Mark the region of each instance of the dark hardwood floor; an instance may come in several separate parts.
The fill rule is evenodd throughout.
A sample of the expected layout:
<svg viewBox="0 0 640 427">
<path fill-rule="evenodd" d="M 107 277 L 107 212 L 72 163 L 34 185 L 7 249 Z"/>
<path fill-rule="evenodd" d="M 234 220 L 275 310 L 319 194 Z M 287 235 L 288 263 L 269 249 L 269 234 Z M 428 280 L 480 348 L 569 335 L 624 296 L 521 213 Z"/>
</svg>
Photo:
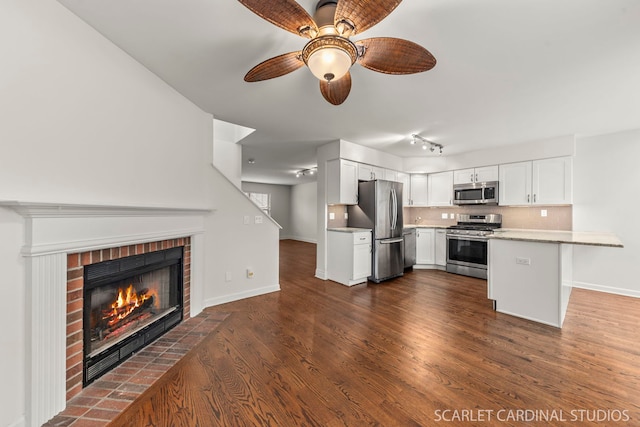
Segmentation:
<svg viewBox="0 0 640 427">
<path fill-rule="evenodd" d="M 480 425 L 494 426 L 640 425 L 640 299 L 574 289 L 563 330 L 494 312 L 486 295 L 486 281 L 434 271 L 413 271 L 394 281 L 348 287 L 314 278 L 316 245 L 292 241 L 281 241 L 281 291 L 210 308 L 232 313 L 222 324 L 127 409 L 109 426 L 349 426 L 370 425 L 391 426 Z"/>
</svg>

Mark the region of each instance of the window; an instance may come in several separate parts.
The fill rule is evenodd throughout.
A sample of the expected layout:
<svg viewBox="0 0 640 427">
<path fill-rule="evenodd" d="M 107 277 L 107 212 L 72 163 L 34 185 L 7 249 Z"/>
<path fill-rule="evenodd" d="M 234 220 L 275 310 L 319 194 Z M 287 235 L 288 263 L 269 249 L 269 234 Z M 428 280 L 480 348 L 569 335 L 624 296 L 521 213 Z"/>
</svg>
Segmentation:
<svg viewBox="0 0 640 427">
<path fill-rule="evenodd" d="M 271 198 L 269 193 L 264 193 L 244 192 L 250 199 L 252 201 L 264 211 L 267 215 L 271 216 Z"/>
</svg>

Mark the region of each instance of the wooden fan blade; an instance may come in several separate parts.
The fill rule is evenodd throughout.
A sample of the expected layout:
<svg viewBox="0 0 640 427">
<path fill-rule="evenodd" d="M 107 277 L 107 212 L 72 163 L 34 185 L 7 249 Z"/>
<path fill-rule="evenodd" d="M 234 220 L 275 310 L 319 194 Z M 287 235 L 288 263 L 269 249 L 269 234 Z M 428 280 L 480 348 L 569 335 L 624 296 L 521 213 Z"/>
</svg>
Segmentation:
<svg viewBox="0 0 640 427">
<path fill-rule="evenodd" d="M 359 58 L 358 62 L 363 66 L 374 71 L 389 74 L 410 74 L 422 72 L 432 69 L 436 64 L 436 59 L 428 50 L 417 44 L 403 39 L 391 38 L 371 38 L 362 40 L 356 42 L 356 45 L 364 47 L 364 55 Z"/>
<path fill-rule="evenodd" d="M 352 22 L 355 26 L 355 33 L 361 33 L 378 23 L 392 12 L 401 2 L 401 0 L 378 0 L 374 1 L 352 0 L 338 0 L 335 15 L 335 19 L 336 23 L 343 19 Z"/>
<path fill-rule="evenodd" d="M 254 67 L 245 75 L 244 80 L 247 82 L 254 82 L 271 79 L 282 76 L 296 70 L 304 65 L 304 62 L 300 59 L 301 51 L 292 52 L 277 56 L 264 61 Z"/>
<path fill-rule="evenodd" d="M 262 0 L 239 0 L 240 3 L 259 16 L 277 26 L 296 35 L 302 35 L 299 30 L 303 27 L 308 27 L 317 33 L 317 27 L 311 16 L 294 0 L 272 0 L 268 1 Z"/>
<path fill-rule="evenodd" d="M 328 83 L 322 79 L 320 82 L 320 90 L 324 98 L 330 103 L 334 105 L 339 105 L 343 103 L 349 95 L 351 87 L 351 77 L 349 72 L 338 80 Z"/>
</svg>

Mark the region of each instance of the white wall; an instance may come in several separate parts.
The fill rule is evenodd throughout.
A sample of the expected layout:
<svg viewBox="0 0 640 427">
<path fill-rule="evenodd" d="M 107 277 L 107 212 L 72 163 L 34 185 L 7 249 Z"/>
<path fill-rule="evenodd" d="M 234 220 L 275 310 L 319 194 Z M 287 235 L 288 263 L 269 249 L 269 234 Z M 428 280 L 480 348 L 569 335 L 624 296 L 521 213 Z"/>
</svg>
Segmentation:
<svg viewBox="0 0 640 427">
<path fill-rule="evenodd" d="M 634 219 L 640 207 L 637 195 L 640 181 L 640 169 L 637 164 L 640 157 L 640 130 L 630 131 L 578 139 L 574 161 L 574 189 L 573 226 L 575 231 L 604 231 L 616 233 L 624 245 L 624 249 L 575 246 L 574 251 L 573 273 L 575 286 L 640 297 L 640 286 L 635 269 L 640 261 L 640 224 Z"/>
<path fill-rule="evenodd" d="M 214 119 L 214 134 L 214 143 L 213 162 L 214 166 L 234 184 L 237 188 L 241 188 L 242 160 L 242 146 L 237 143 L 255 130 L 253 129 L 220 120 Z"/>
<path fill-rule="evenodd" d="M 242 147 L 236 143 L 215 137 L 215 129 L 214 131 L 214 146 L 213 163 L 215 167 L 233 183 L 236 187 L 241 188 L 241 159 Z M 215 128 L 215 120 L 214 122 L 214 130 Z"/>
<path fill-rule="evenodd" d="M 246 192 L 266 193 L 271 194 L 271 217 L 282 227 L 279 234 L 280 239 L 285 239 L 290 238 L 291 234 L 291 186 L 285 185 L 266 184 L 249 182 L 242 182 L 242 190 Z"/>
<path fill-rule="evenodd" d="M 0 142 L 0 199 L 36 202 L 204 208 L 220 207 L 218 211 L 206 218 L 204 241 L 206 256 L 202 271 L 191 272 L 194 278 L 202 277 L 205 297 L 211 302 L 278 289 L 277 226 L 269 221 L 234 234 L 235 225 L 256 207 L 212 167 L 213 141 L 212 117 L 205 113 L 56 2 L 33 0 L 8 0 L 0 4 L 0 92 Z M 3 274 L 2 293 L 12 293 L 15 304 L 0 311 L 0 323 L 13 325 L 0 333 L 0 348 L 12 348 L 0 355 L 0 376 L 5 386 L 0 393 L 0 427 L 21 427 L 27 424 L 25 408 L 25 263 L 20 253 L 25 237 L 25 220 L 14 212 L 0 207 L 0 267 Z M 256 269 L 256 277 L 251 281 L 231 281 L 232 287 L 219 272 L 229 268 L 238 277 L 245 265 Z"/>
<path fill-rule="evenodd" d="M 213 180 L 217 184 L 216 195 L 225 202 L 218 205 L 214 214 L 206 220 L 208 238 L 206 245 L 207 262 L 205 268 L 205 276 L 209 280 L 205 289 L 205 306 L 211 306 L 279 290 L 279 227 L 272 221 L 236 187 L 225 184 L 226 178 L 215 169 Z M 255 215 L 263 216 L 263 223 L 255 223 Z M 254 278 L 247 278 L 247 268 L 254 272 Z M 244 216 L 249 216 L 249 224 L 244 223 Z"/>
<path fill-rule="evenodd" d="M 317 243 L 317 182 L 310 182 L 312 183 L 299 184 L 292 187 L 291 194 L 291 238 L 297 240 L 313 243 Z"/>
<path fill-rule="evenodd" d="M 2 2 L 0 16 L 0 49 L 3 59 L 0 75 L 2 94 L 0 98 L 0 139 L 2 143 L 0 161 L 0 199 L 78 203 L 159 204 L 206 206 L 212 203 L 199 184 L 204 178 L 202 167 L 192 167 L 204 162 L 203 154 L 211 140 L 211 118 L 57 3 L 27 0 Z M 131 178 L 137 181 L 136 187 L 131 186 Z"/>
<path fill-rule="evenodd" d="M 339 144 L 339 157 L 341 158 L 394 170 L 403 170 L 403 158 L 384 152 L 372 148 L 342 140 L 336 143 Z M 336 144 L 335 142 L 329 144 Z"/>
</svg>

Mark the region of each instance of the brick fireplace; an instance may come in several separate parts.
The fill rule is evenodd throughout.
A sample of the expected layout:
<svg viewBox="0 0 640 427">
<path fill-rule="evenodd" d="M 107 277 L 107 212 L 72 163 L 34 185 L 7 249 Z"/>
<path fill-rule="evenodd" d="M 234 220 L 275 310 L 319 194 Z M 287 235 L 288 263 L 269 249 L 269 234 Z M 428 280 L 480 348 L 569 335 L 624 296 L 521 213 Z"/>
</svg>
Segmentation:
<svg viewBox="0 0 640 427">
<path fill-rule="evenodd" d="M 212 211 L 208 209 L 181 209 L 177 208 L 11 202 L 2 202 L 3 206 L 14 210 L 24 217 L 25 240 L 21 252 L 25 268 L 25 377 L 25 426 L 41 425 L 65 409 L 68 399 L 82 391 L 82 333 L 77 329 L 82 323 L 82 291 L 84 267 L 94 263 L 118 259 L 128 254 L 150 253 L 164 247 L 183 246 L 185 255 L 184 260 L 184 318 L 193 317 L 203 310 L 203 274 L 205 217 Z"/>
<path fill-rule="evenodd" d="M 85 305 L 83 299 L 84 289 L 85 267 L 108 261 L 118 260 L 144 254 L 157 253 L 173 248 L 183 248 L 182 267 L 182 320 L 188 319 L 190 314 L 191 249 L 190 236 L 173 239 L 115 247 L 111 248 L 67 254 L 67 266 L 66 343 L 66 397 L 67 401 L 79 394 L 83 388 L 84 338 L 85 334 L 83 328 L 83 309 Z"/>
</svg>

